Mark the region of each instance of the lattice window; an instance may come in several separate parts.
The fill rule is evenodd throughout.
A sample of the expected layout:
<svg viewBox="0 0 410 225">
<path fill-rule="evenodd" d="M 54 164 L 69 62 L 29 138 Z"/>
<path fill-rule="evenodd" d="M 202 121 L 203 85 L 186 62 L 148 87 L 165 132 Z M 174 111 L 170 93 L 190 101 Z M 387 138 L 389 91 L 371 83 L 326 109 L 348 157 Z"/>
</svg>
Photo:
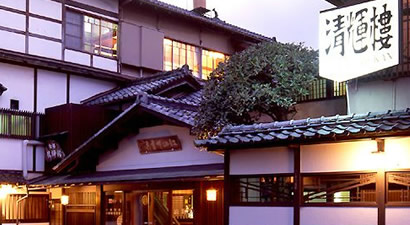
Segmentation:
<svg viewBox="0 0 410 225">
<path fill-rule="evenodd" d="M 387 175 L 388 185 L 388 197 L 387 195 L 388 202 L 410 202 L 410 172 L 403 172 L 401 173 L 390 173 Z"/>
<path fill-rule="evenodd" d="M 234 203 L 290 203 L 293 201 L 294 193 L 293 188 L 294 190 L 293 183 L 294 181 L 293 176 L 271 175 L 265 175 L 263 176 L 239 177 L 233 177 L 232 188 L 232 199 Z"/>
<path fill-rule="evenodd" d="M 332 175 L 308 176 L 303 176 L 303 187 L 304 203 L 339 203 L 362 202 L 376 202 L 376 173 L 368 173 L 366 174 L 354 174 Z"/>
</svg>

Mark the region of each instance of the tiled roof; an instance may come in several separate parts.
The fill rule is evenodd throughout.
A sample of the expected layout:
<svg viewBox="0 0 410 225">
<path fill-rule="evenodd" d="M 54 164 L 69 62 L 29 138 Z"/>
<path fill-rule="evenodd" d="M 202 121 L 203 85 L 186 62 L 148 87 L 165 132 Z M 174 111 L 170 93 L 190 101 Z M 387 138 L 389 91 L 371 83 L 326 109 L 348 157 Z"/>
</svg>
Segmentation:
<svg viewBox="0 0 410 225">
<path fill-rule="evenodd" d="M 410 134 L 410 109 L 398 111 L 390 111 L 378 113 L 356 114 L 341 116 L 324 117 L 312 119 L 295 120 L 279 122 L 255 124 L 251 125 L 229 126 L 225 128 L 216 136 L 206 140 L 195 140 L 197 146 L 213 148 L 220 148 L 244 145 L 261 144 L 281 144 L 298 143 L 312 141 L 327 140 L 350 139 L 369 137 L 374 137 L 389 136 L 401 134 Z"/>
<path fill-rule="evenodd" d="M 23 175 L 22 171 L 1 170 L 0 170 L 0 184 L 24 184 L 26 183 L 26 179 L 23 176 Z"/>
<path fill-rule="evenodd" d="M 225 30 L 245 36 L 259 41 L 272 41 L 274 38 L 269 38 L 260 34 L 253 32 L 228 23 L 217 18 L 209 18 L 192 11 L 187 10 L 167 3 L 157 0 L 136 0 L 136 2 L 142 3 L 164 10 L 175 13 L 179 15 L 184 16 L 191 19 Z"/>
<path fill-rule="evenodd" d="M 123 101 L 131 100 L 135 100 L 136 97 L 142 94 L 156 94 L 156 92 L 171 85 L 182 81 L 185 79 L 195 79 L 187 66 L 184 66 L 180 68 L 172 71 L 164 72 L 159 73 L 151 77 L 140 79 L 122 88 L 118 88 L 93 97 L 89 99 L 84 101 L 83 104 L 92 105 L 97 105 L 110 104 Z M 194 96 L 185 101 L 192 101 L 196 102 L 199 100 L 193 99 L 197 95 L 192 95 Z"/>
<path fill-rule="evenodd" d="M 197 113 L 197 105 L 194 103 L 188 103 L 187 101 L 178 99 L 170 99 L 152 95 L 149 95 L 145 98 L 141 99 L 140 106 L 144 107 L 144 108 L 156 113 L 162 114 L 162 115 L 173 119 L 188 125 L 190 126 L 194 126 L 195 120 Z"/>
</svg>

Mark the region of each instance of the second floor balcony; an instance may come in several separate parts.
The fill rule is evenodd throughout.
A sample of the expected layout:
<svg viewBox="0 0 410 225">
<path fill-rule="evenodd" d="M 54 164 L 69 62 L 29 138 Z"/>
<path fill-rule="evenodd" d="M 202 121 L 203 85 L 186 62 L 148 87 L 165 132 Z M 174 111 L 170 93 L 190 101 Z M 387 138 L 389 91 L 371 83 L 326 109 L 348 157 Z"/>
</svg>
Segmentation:
<svg viewBox="0 0 410 225">
<path fill-rule="evenodd" d="M 0 109 L 0 138 L 24 139 L 35 139 L 37 135 L 38 126 L 41 114 L 34 113 L 23 111 L 19 111 L 7 109 Z"/>
</svg>

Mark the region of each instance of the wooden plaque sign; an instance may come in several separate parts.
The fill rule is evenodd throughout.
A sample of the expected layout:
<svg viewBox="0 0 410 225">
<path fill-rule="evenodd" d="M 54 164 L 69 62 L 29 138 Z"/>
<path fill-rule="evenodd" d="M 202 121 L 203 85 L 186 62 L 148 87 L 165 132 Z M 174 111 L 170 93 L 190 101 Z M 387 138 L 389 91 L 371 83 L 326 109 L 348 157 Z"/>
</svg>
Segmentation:
<svg viewBox="0 0 410 225">
<path fill-rule="evenodd" d="M 158 138 L 146 139 L 137 140 L 137 144 L 139 148 L 141 154 L 146 154 L 157 153 L 174 151 L 178 151 L 182 150 L 181 142 L 177 136 L 169 136 L 167 137 L 162 137 Z"/>
</svg>

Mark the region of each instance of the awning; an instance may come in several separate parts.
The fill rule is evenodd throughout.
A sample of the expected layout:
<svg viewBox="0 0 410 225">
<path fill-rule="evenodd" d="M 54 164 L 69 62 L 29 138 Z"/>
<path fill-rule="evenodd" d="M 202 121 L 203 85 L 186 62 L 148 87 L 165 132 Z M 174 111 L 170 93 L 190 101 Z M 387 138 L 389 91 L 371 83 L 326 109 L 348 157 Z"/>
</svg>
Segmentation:
<svg viewBox="0 0 410 225">
<path fill-rule="evenodd" d="M 209 165 L 202 165 L 179 167 L 173 167 L 149 169 L 127 170 L 103 172 L 99 172 L 77 175 L 44 176 L 30 181 L 29 184 L 33 186 L 65 185 L 86 184 L 122 183 L 145 182 L 155 181 L 174 180 L 194 178 L 203 178 L 209 176 L 220 176 L 224 174 L 224 164 L 211 164 Z"/>
</svg>

